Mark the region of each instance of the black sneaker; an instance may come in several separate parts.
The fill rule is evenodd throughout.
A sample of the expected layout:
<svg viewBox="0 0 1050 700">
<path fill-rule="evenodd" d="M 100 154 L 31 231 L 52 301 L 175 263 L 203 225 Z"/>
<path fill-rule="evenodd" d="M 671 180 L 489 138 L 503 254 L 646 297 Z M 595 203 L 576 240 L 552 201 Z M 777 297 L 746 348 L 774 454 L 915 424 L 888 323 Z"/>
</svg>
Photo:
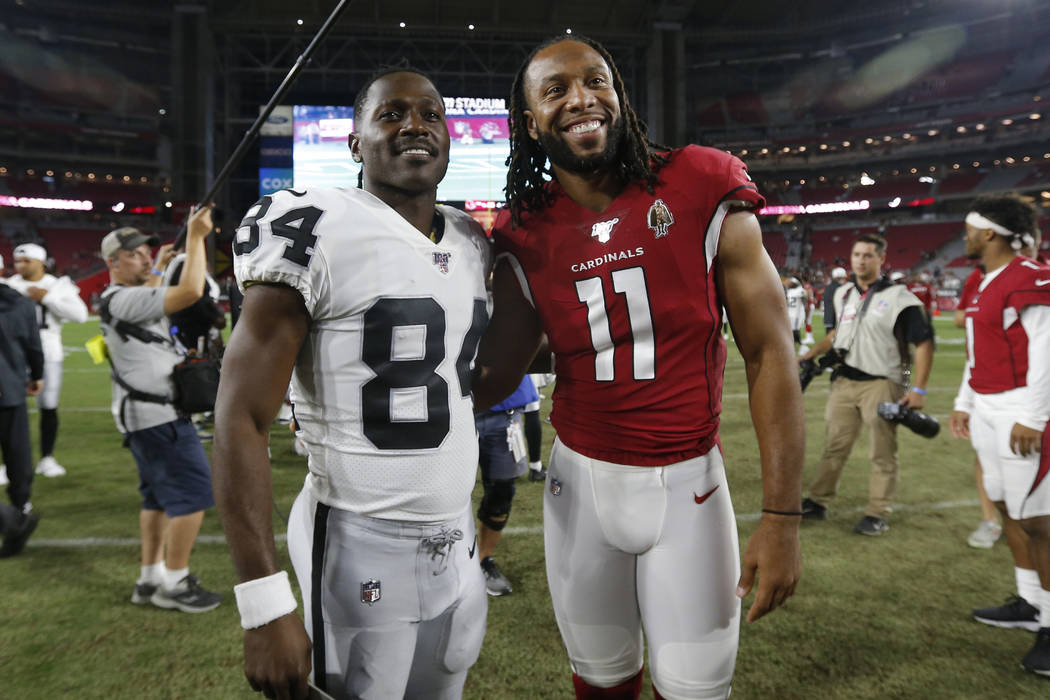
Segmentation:
<svg viewBox="0 0 1050 700">
<path fill-rule="evenodd" d="M 826 520 L 828 516 L 827 512 L 827 508 L 808 498 L 804 498 L 801 505 L 802 518 L 810 520 Z"/>
<path fill-rule="evenodd" d="M 854 533 L 869 536 L 880 536 L 889 530 L 888 520 L 873 516 L 864 516 L 854 527 Z"/>
<path fill-rule="evenodd" d="M 130 600 L 133 604 L 144 605 L 151 602 L 151 597 L 159 588 L 158 584 L 148 583 L 136 583 Z"/>
<path fill-rule="evenodd" d="M 544 468 L 538 469 L 538 470 L 530 468 L 528 478 L 529 482 L 545 482 L 547 475 L 547 470 Z"/>
<path fill-rule="evenodd" d="M 492 557 L 491 556 L 481 560 L 481 565 L 485 578 L 487 593 L 491 596 L 497 597 L 507 595 L 512 592 L 512 587 L 508 580 L 502 573 Z"/>
<path fill-rule="evenodd" d="M 0 558 L 6 558 L 15 556 L 22 552 L 30 536 L 36 528 L 39 522 L 40 517 L 38 513 L 32 511 L 25 515 L 21 526 L 11 533 L 4 537 L 2 545 L 0 548 Z"/>
<path fill-rule="evenodd" d="M 159 607 L 167 609 L 175 609 L 189 613 L 198 613 L 213 610 L 220 604 L 222 599 L 222 595 L 205 590 L 196 576 L 189 574 L 181 579 L 174 589 L 166 590 L 163 586 L 159 586 L 150 598 L 150 602 Z"/>
<path fill-rule="evenodd" d="M 1035 645 L 1025 656 L 1022 661 L 1022 667 L 1026 670 L 1042 676 L 1050 678 L 1050 627 L 1042 627 L 1038 632 Z"/>
<path fill-rule="evenodd" d="M 1020 596 L 1013 595 L 1008 597 L 1003 605 L 973 610 L 972 615 L 975 620 L 993 626 L 1005 628 L 1022 628 L 1034 632 L 1040 631 L 1040 611 Z"/>
</svg>

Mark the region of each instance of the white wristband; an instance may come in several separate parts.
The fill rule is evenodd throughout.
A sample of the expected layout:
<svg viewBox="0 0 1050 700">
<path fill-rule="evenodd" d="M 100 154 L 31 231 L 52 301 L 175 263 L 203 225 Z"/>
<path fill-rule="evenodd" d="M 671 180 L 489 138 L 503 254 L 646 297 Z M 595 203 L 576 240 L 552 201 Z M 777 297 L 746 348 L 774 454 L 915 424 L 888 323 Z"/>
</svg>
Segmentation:
<svg viewBox="0 0 1050 700">
<path fill-rule="evenodd" d="M 258 628 L 278 618 L 295 611 L 297 605 L 286 571 L 280 571 L 274 574 L 235 585 L 234 590 L 238 609 L 241 616 L 241 625 L 246 630 Z"/>
</svg>

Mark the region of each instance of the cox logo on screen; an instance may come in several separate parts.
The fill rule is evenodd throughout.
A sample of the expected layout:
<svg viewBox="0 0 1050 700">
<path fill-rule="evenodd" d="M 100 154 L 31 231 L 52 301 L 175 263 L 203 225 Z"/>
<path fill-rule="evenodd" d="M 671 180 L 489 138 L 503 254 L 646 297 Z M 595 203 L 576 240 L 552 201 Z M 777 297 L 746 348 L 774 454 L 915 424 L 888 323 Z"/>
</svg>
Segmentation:
<svg viewBox="0 0 1050 700">
<path fill-rule="evenodd" d="M 270 177 L 261 179 L 261 184 L 262 188 L 268 191 L 275 191 L 292 187 L 293 183 L 293 178 L 288 178 Z"/>
</svg>

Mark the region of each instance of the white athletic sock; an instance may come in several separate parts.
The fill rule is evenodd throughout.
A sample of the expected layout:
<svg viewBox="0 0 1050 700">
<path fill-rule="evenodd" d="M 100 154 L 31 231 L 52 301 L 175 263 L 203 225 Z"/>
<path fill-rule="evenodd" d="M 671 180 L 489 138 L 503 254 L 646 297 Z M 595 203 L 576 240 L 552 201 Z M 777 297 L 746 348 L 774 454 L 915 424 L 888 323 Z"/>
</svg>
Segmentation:
<svg viewBox="0 0 1050 700">
<path fill-rule="evenodd" d="M 542 470 L 542 461 L 538 460 L 539 461 L 531 462 L 529 464 L 529 469 L 534 471 L 538 471 Z"/>
<path fill-rule="evenodd" d="M 146 583 L 158 585 L 164 582 L 164 566 L 163 561 L 150 565 L 142 565 L 139 579 L 136 583 Z"/>
<path fill-rule="evenodd" d="M 1033 606 L 1041 607 L 1041 600 L 1043 591 L 1038 574 L 1035 570 L 1015 567 L 1015 575 L 1017 586 L 1018 594 Z"/>
<path fill-rule="evenodd" d="M 177 570 L 168 569 L 165 565 L 164 572 L 164 578 L 163 585 L 166 590 L 173 590 L 181 580 L 189 574 L 189 568 L 185 568 Z"/>
<path fill-rule="evenodd" d="M 1050 590 L 1045 589 L 1041 589 L 1041 600 L 1040 611 L 1041 609 L 1040 624 L 1040 628 L 1050 628 Z"/>
</svg>

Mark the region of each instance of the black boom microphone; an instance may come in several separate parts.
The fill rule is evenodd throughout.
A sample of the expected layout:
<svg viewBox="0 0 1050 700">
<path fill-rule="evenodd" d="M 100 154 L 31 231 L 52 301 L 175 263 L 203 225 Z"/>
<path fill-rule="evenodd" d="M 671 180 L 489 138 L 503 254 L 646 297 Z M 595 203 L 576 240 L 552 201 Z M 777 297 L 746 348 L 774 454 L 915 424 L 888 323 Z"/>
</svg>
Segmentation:
<svg viewBox="0 0 1050 700">
<path fill-rule="evenodd" d="M 303 68 L 309 60 L 317 47 L 353 0 L 340 0 L 309 44 L 298 58 L 248 131 L 216 177 L 207 193 L 197 204 L 198 208 L 212 202 L 216 194 L 242 159 L 260 131 L 262 126 L 275 107 L 286 94 Z M 174 247 L 177 251 L 184 247 L 187 232 L 188 216 L 175 240 Z"/>
</svg>

